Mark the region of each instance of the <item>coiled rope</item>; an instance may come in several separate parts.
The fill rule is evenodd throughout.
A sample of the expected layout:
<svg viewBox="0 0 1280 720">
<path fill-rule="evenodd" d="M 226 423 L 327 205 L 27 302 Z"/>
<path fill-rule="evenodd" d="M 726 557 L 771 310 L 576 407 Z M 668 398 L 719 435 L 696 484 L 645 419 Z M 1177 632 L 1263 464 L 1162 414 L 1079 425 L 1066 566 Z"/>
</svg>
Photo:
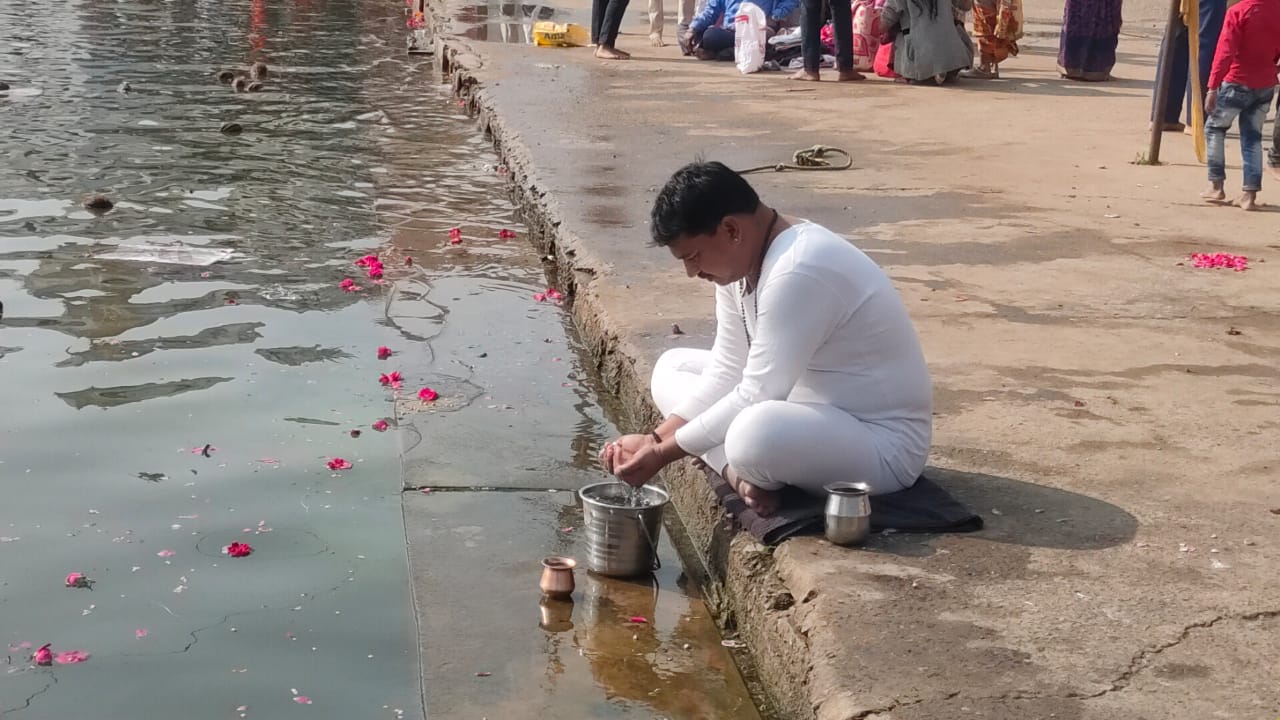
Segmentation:
<svg viewBox="0 0 1280 720">
<path fill-rule="evenodd" d="M 737 171 L 742 175 L 769 171 L 778 172 L 789 170 L 812 171 L 835 171 L 851 169 L 853 161 L 849 152 L 840 148 L 821 145 L 816 145 L 809 148 L 798 150 L 793 154 L 791 163 L 779 163 L 759 166 Z M 841 156 L 844 161 L 834 164 L 827 156 Z"/>
</svg>

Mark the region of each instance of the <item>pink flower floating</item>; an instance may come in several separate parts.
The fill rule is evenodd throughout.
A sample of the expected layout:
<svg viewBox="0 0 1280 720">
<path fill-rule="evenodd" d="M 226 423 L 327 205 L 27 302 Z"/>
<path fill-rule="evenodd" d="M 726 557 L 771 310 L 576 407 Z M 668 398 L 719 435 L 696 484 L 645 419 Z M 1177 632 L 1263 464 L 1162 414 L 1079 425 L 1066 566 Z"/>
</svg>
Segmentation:
<svg viewBox="0 0 1280 720">
<path fill-rule="evenodd" d="M 74 588 L 91 589 L 93 581 L 81 572 L 72 572 L 67 575 L 65 579 L 65 586 L 69 588 Z"/>
<path fill-rule="evenodd" d="M 381 264 L 377 256 L 370 254 L 354 261 L 354 265 L 358 267 L 368 267 L 375 264 Z"/>
<path fill-rule="evenodd" d="M 412 266 L 414 263 L 413 258 L 409 256 L 407 256 L 406 255 L 404 264 L 407 266 Z"/>
<path fill-rule="evenodd" d="M 544 302 L 551 301 L 556 303 L 560 303 L 563 300 L 564 296 L 562 292 L 554 288 L 550 288 L 543 292 L 535 293 L 532 298 L 537 302 Z"/>
<path fill-rule="evenodd" d="M 499 233 L 499 239 L 504 240 L 516 239 L 516 234 L 514 231 L 507 229 L 502 229 Z"/>
<path fill-rule="evenodd" d="M 334 457 L 327 462 L 327 467 L 333 471 L 339 471 L 351 469 L 354 466 L 349 461 L 339 457 Z"/>
<path fill-rule="evenodd" d="M 382 278 L 384 273 L 384 266 L 380 263 L 370 266 L 367 270 L 367 274 L 369 278 L 377 280 Z"/>
<path fill-rule="evenodd" d="M 70 650 L 58 653 L 54 657 L 54 661 L 59 664 L 75 664 L 84 662 L 88 660 L 90 655 L 87 651 L 81 650 Z"/>
<path fill-rule="evenodd" d="M 302 695 L 298 695 L 293 697 L 293 702 L 304 705 L 312 705 L 312 700 L 308 696 Z"/>
<path fill-rule="evenodd" d="M 433 402 L 439 398 L 439 394 L 434 390 L 428 387 L 424 387 L 418 391 L 418 398 L 424 402 Z"/>
<path fill-rule="evenodd" d="M 380 360 L 384 360 L 392 356 L 393 352 L 389 347 L 383 346 L 377 347 L 377 358 Z"/>
<path fill-rule="evenodd" d="M 233 542 L 222 549 L 222 553 L 234 558 L 240 558 L 249 556 L 253 552 L 253 548 L 246 543 Z M 349 462 L 347 467 L 350 467 Z"/>
<path fill-rule="evenodd" d="M 171 550 L 165 549 L 158 552 L 156 555 L 162 558 L 166 558 L 174 556 L 176 553 Z"/>
<path fill-rule="evenodd" d="M 140 628 L 135 630 L 135 636 L 138 640 L 146 637 L 149 635 L 149 631 L 144 628 Z"/>
<path fill-rule="evenodd" d="M 385 387 L 388 386 L 394 389 L 398 389 L 402 387 L 403 382 L 403 378 L 399 371 L 394 371 L 388 374 L 383 374 L 379 376 L 379 383 Z"/>
<path fill-rule="evenodd" d="M 51 645 L 47 644 L 40 648 L 34 653 L 33 658 L 36 665 L 41 666 L 51 666 L 53 663 L 53 654 L 50 649 Z"/>
<path fill-rule="evenodd" d="M 1244 256 L 1225 253 L 1191 253 L 1188 258 L 1193 261 L 1194 267 L 1209 269 L 1228 268 L 1238 272 L 1247 270 L 1248 258 Z"/>
<path fill-rule="evenodd" d="M 462 236 L 461 229 L 454 227 L 449 232 L 449 236 L 450 244 L 454 245 L 458 245 L 462 243 Z"/>
<path fill-rule="evenodd" d="M 342 281 L 338 286 L 345 292 L 352 293 L 362 290 L 361 286 L 357 285 L 354 281 L 349 278 Z"/>
<path fill-rule="evenodd" d="M 643 616 L 631 616 L 628 622 L 634 624 L 647 624 L 648 622 L 647 618 Z"/>
<path fill-rule="evenodd" d="M 385 432 L 389 427 L 389 423 L 384 419 L 379 419 L 372 424 L 373 429 L 378 432 Z"/>
</svg>

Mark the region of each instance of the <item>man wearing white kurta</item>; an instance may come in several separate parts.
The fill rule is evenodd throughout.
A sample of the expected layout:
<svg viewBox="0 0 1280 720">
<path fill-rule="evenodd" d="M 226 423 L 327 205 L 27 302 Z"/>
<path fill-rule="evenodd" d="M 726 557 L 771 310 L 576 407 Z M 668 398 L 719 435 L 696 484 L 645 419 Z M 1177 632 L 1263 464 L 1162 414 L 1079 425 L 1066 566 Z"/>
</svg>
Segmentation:
<svg viewBox="0 0 1280 720">
<path fill-rule="evenodd" d="M 695 163 L 675 173 L 654 204 L 652 238 L 684 263 L 687 274 L 716 283 L 716 337 L 712 350 L 673 349 L 659 358 L 652 379 L 653 398 L 666 420 L 649 434 L 623 436 L 601 450 L 602 463 L 622 480 L 637 485 L 647 482 L 665 465 L 686 456 L 699 456 L 725 478 L 755 511 L 767 516 L 777 509 L 777 491 L 790 484 L 817 495 L 831 481 L 866 482 L 875 494 L 910 488 L 925 466 L 931 439 L 932 401 L 930 379 L 918 338 L 902 301 L 886 275 L 871 259 L 843 238 L 816 224 L 786 217 L 765 206 L 745 180 L 720 163 Z"/>
</svg>

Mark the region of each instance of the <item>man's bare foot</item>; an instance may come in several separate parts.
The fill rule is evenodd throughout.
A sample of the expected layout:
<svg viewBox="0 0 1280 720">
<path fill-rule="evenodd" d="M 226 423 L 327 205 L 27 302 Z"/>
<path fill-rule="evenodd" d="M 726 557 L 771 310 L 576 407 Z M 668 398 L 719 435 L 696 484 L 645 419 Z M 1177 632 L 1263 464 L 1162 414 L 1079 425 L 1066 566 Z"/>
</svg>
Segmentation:
<svg viewBox="0 0 1280 720">
<path fill-rule="evenodd" d="M 600 45 L 596 49 L 594 54 L 596 58 L 608 60 L 625 60 L 630 58 L 630 54 L 616 49 L 616 48 Z"/>
<path fill-rule="evenodd" d="M 1234 204 L 1246 211 L 1254 211 L 1258 210 L 1259 206 L 1256 199 L 1256 192 L 1244 192 L 1239 199 L 1236 200 Z"/>
<path fill-rule="evenodd" d="M 746 505 L 762 517 L 768 517 L 777 511 L 780 501 L 780 493 L 772 491 L 763 490 L 742 479 L 732 467 L 726 467 L 724 477 L 737 494 L 743 499 Z"/>
<path fill-rule="evenodd" d="M 665 43 L 663 39 L 661 34 L 650 34 L 649 37 L 650 43 L 652 47 L 656 47 L 658 48 L 665 47 Z"/>
<path fill-rule="evenodd" d="M 1207 189 L 1199 194 L 1201 198 L 1209 202 L 1216 203 L 1220 203 L 1226 200 L 1225 192 L 1221 183 L 1214 183 Z"/>
<path fill-rule="evenodd" d="M 768 517 L 777 512 L 780 502 L 780 493 L 775 491 L 765 491 L 744 480 L 740 482 L 738 494 L 742 497 L 745 503 L 761 517 Z"/>
<path fill-rule="evenodd" d="M 837 78 L 837 82 L 855 82 L 865 80 L 865 76 L 858 72 L 853 70 L 849 71 L 839 71 Z"/>
<path fill-rule="evenodd" d="M 791 76 L 792 80 L 808 82 L 820 82 L 820 75 L 815 72 L 810 72 L 806 70 L 800 70 Z"/>
</svg>

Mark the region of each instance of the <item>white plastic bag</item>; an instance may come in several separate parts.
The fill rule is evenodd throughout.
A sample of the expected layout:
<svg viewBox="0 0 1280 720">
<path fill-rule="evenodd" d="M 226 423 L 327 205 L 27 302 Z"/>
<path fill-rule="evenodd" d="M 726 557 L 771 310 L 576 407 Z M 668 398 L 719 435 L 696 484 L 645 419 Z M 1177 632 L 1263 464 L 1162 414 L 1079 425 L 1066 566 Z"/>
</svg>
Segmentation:
<svg viewBox="0 0 1280 720">
<path fill-rule="evenodd" d="M 735 19 L 735 44 L 734 53 L 735 63 L 740 72 L 745 75 L 759 71 L 764 64 L 766 49 L 766 15 L 760 7 L 750 2 L 743 2 Z"/>
</svg>

